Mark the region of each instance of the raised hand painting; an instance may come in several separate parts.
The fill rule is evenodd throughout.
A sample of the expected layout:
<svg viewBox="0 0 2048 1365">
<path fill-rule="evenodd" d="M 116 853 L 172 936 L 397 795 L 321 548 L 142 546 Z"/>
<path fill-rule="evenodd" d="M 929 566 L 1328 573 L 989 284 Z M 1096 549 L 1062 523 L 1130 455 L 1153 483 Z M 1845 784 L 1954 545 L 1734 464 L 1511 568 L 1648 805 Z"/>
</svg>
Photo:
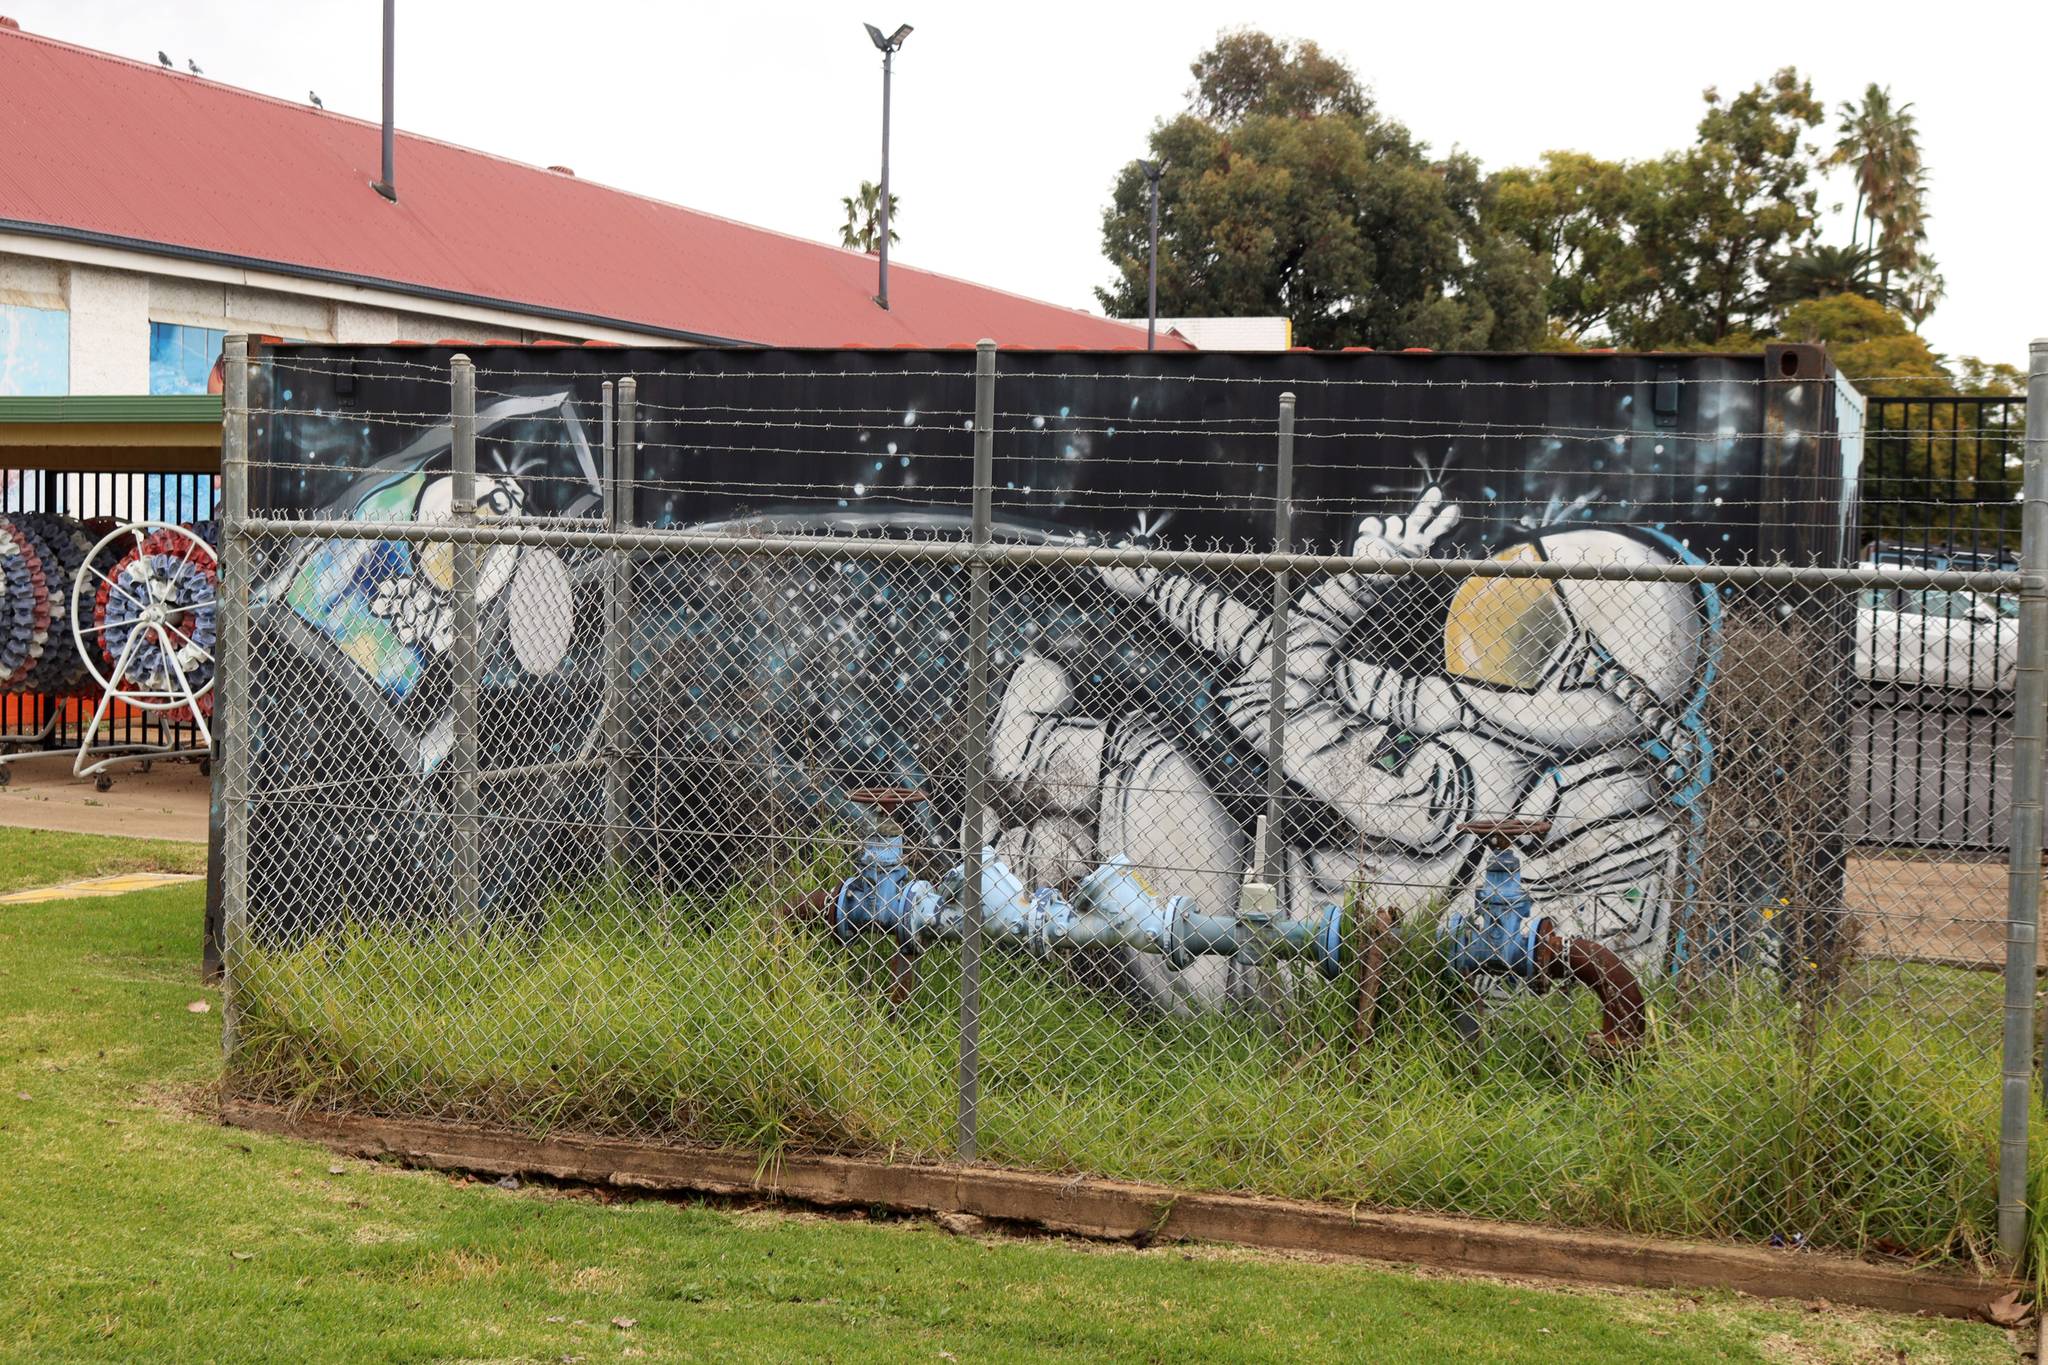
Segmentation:
<svg viewBox="0 0 2048 1365">
<path fill-rule="evenodd" d="M 441 678 L 452 639 L 453 550 L 446 544 L 421 546 L 395 541 L 337 540 L 299 543 L 287 559 L 262 577 L 257 606 L 278 603 L 327 647 L 305 650 L 353 673 L 378 694 L 363 700 L 412 773 L 431 775 L 448 751 L 452 733 Z M 547 516 L 579 516 L 596 505 L 599 493 L 595 462 L 566 392 L 505 397 L 478 412 L 477 516 L 483 524 Z M 562 556 L 547 548 L 499 545 L 481 551 L 476 592 L 485 612 L 487 691 L 558 674 L 576 641 L 576 577 Z M 436 427 L 395 453 L 349 472 L 346 485 L 312 514 L 368 522 L 446 522 L 453 516 L 448 429 Z M 494 650 L 510 657 L 511 673 L 489 669 Z M 271 629 L 285 629 L 275 614 L 266 618 Z"/>
<path fill-rule="evenodd" d="M 1360 888 L 1370 902 L 1413 913 L 1466 900 L 1481 871 L 1478 845 L 1459 825 L 1480 818 L 1547 819 L 1551 833 L 1525 851 L 1525 883 L 1566 935 L 1593 935 L 1639 963 L 1661 955 L 1684 878 L 1693 804 L 1708 780 L 1711 749 L 1702 718 L 1720 612 L 1713 587 L 1687 583 L 1466 577 L 1435 619 L 1417 620 L 1411 599 L 1391 600 L 1392 575 L 1363 570 L 1312 580 L 1293 597 L 1285 642 L 1283 866 L 1266 870 L 1290 915 L 1306 916 Z M 1051 883 L 1121 852 L 1145 874 L 1212 907 L 1233 905 L 1251 831 L 1197 753 L 1207 742 L 1182 719 L 1149 714 L 1089 715 L 1078 707 L 1071 664 L 1034 652 L 1017 662 L 1005 686 L 992 731 L 995 771 L 1013 795 L 997 847 L 1021 874 Z M 1101 579 L 1221 669 L 1215 707 L 1227 732 L 1263 751 L 1273 716 L 1272 618 L 1219 584 L 1191 575 L 1113 567 Z M 1652 567 L 1690 558 L 1680 546 L 1650 531 L 1578 527 L 1537 527 L 1495 548 L 1495 560 Z M 1351 549 L 1376 559 L 1439 555 L 1462 510 L 1431 485 L 1403 512 L 1362 520 Z"/>
</svg>

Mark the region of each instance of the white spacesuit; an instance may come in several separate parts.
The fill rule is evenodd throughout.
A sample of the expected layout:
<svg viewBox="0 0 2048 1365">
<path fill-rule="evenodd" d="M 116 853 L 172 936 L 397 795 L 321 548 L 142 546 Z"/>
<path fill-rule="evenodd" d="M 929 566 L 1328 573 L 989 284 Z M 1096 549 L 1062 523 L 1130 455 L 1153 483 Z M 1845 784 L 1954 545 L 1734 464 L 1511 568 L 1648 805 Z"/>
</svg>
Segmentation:
<svg viewBox="0 0 2048 1365">
<path fill-rule="evenodd" d="M 1436 629 L 1372 616 L 1391 577 L 1356 572 L 1317 579 L 1295 596 L 1288 627 L 1282 768 L 1290 788 L 1283 868 L 1271 870 L 1288 914 L 1307 915 L 1362 880 L 1369 903 L 1412 911 L 1465 899 L 1479 875 L 1474 838 L 1457 826 L 1481 818 L 1549 819 L 1551 834 L 1524 852 L 1524 883 L 1565 935 L 1595 935 L 1639 965 L 1662 955 L 1688 824 L 1681 808 L 1705 778 L 1706 744 L 1698 713 L 1715 613 L 1711 588 L 1675 583 L 1469 577 L 1457 589 L 1442 627 L 1442 671 L 1405 669 L 1391 662 L 1390 629 Z M 1063 670 L 1044 656 L 1027 656 L 1011 674 L 993 731 L 994 764 L 1028 814 L 998 836 L 1003 855 L 1024 875 L 1055 882 L 1121 852 L 1165 890 L 1194 895 L 1205 910 L 1234 906 L 1248 841 L 1174 738 L 1145 716 L 1111 722 L 1071 715 L 1072 689 Z M 1224 723 L 1263 750 L 1271 712 L 1270 621 L 1214 585 L 1145 568 L 1105 569 L 1110 587 L 1150 606 L 1168 627 L 1235 670 L 1220 699 Z M 1671 560 L 1643 540 L 1608 529 L 1539 530 L 1495 558 L 1646 566 Z M 1364 519 L 1353 552 L 1376 557 L 1424 557 L 1460 515 L 1431 487 L 1407 515 Z"/>
</svg>

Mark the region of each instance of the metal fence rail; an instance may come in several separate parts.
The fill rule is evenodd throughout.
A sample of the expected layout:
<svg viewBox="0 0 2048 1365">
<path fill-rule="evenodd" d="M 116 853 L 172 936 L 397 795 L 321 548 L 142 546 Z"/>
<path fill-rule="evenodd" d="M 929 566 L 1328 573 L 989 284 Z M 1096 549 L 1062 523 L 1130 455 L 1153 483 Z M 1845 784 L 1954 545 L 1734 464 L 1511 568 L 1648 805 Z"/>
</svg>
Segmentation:
<svg viewBox="0 0 2048 1365">
<path fill-rule="evenodd" d="M 1973 568 L 1700 562 L 1634 474 L 1631 516 L 1594 517 L 1577 497 L 1459 531 L 1470 510 L 1423 455 L 1412 488 L 1302 473 L 1301 447 L 1336 436 L 1326 391 L 1271 388 L 1264 422 L 1221 417 L 1198 379 L 1150 429 L 1227 449 L 1264 533 L 1249 546 L 1176 544 L 1158 525 L 1203 485 L 1166 471 L 1131 537 L 1076 537 L 1016 510 L 1072 453 L 1001 474 L 1056 416 L 1009 399 L 993 348 L 927 378 L 939 402 L 878 415 L 857 374 L 807 374 L 807 407 L 744 406 L 746 379 L 606 374 L 596 420 L 465 359 L 421 375 L 439 411 L 377 411 L 399 453 L 339 473 L 303 457 L 327 419 L 276 402 L 289 352 L 252 365 L 229 339 L 223 787 L 230 1084 L 245 1093 L 356 1110 L 727 1145 L 965 1159 L 1393 1206 L 1957 1257 L 2020 1246 L 2030 1099 L 2048 570 L 2043 449 L 2028 447 L 2025 564 Z M 1861 717 L 1894 724 L 1898 705 L 1860 692 L 1857 615 L 1869 590 L 2002 594 L 2021 604 L 2009 869 L 1854 830 Z M 705 449 L 739 439 L 821 453 L 834 482 L 794 494 L 762 464 L 775 505 L 717 519 L 679 513 Z M 848 506 L 908 451 L 877 436 L 944 418 L 951 432 L 883 516 Z M 1063 430 L 1131 431 L 1140 393 L 1098 375 Z M 1577 437 L 1430 418 L 1469 444 Z M 341 488 L 312 511 L 254 492 L 289 478 Z M 1303 534 L 1301 514 L 1336 501 L 1349 533 L 1334 546 Z"/>
</svg>

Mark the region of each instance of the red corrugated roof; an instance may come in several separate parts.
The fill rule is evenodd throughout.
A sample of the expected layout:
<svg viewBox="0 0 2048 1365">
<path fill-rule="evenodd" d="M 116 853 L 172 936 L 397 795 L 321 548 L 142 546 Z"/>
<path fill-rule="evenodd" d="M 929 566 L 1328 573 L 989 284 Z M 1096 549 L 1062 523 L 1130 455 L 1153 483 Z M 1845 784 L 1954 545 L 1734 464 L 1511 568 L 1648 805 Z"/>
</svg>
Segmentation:
<svg viewBox="0 0 2048 1365">
<path fill-rule="evenodd" d="M 327 278 L 343 278 L 428 295 L 488 301 L 511 309 L 699 337 L 793 346 L 970 344 L 985 335 L 1013 347 L 1142 347 L 1143 333 L 1129 325 L 892 263 L 890 310 L 874 305 L 874 259 L 404 132 L 396 137 L 397 204 L 371 190 L 381 162 L 379 126 L 0 26 L 0 227 L 114 242 Z"/>
</svg>

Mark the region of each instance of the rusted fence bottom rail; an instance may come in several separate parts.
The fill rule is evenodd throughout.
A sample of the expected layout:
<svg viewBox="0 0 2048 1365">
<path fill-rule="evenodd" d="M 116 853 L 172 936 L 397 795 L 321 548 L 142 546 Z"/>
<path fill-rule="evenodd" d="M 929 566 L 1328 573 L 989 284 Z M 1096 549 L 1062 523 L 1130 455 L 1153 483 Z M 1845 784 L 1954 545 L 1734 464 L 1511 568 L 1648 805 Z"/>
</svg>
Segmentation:
<svg viewBox="0 0 2048 1365">
<path fill-rule="evenodd" d="M 351 1154 L 440 1169 L 530 1176 L 654 1193 L 768 1197 L 827 1207 L 883 1208 L 912 1213 L 963 1213 L 1092 1238 L 1212 1241 L 1491 1274 L 1664 1289 L 1716 1289 L 1957 1317 L 1986 1316 L 1990 1304 L 2019 1286 L 2011 1279 L 1875 1264 L 1841 1256 L 1650 1239 L 1604 1232 L 1554 1229 L 1470 1219 L 1360 1211 L 1332 1205 L 1224 1194 L 1178 1192 L 1162 1186 L 970 1166 L 921 1165 L 827 1156 L 786 1156 L 767 1164 L 747 1153 L 569 1136 L 540 1138 L 442 1123 L 307 1113 L 231 1099 L 222 1106 L 223 1121 L 240 1127 L 316 1141 Z"/>
</svg>

